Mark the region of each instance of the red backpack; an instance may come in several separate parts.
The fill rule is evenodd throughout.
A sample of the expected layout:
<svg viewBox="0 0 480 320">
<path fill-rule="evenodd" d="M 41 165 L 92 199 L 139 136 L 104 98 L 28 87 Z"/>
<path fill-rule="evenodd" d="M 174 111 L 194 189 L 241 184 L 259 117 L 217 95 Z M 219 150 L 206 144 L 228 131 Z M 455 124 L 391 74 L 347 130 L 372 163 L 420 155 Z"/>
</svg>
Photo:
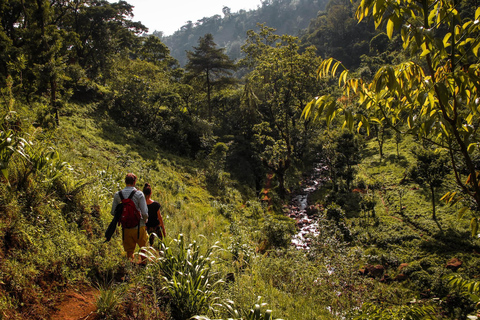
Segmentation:
<svg viewBox="0 0 480 320">
<path fill-rule="evenodd" d="M 132 199 L 136 191 L 134 189 L 126 200 L 123 196 L 122 191 L 118 192 L 121 199 L 121 204 L 117 205 L 122 207 L 122 213 L 119 220 L 119 224 L 121 224 L 123 228 L 133 228 L 140 225 L 141 215 L 137 209 Z"/>
</svg>

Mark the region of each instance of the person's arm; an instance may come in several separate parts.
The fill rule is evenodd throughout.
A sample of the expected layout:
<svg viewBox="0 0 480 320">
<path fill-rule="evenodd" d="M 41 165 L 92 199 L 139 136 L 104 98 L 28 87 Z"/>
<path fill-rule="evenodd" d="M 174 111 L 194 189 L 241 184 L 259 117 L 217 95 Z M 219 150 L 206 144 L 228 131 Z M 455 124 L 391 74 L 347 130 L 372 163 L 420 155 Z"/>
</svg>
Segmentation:
<svg viewBox="0 0 480 320">
<path fill-rule="evenodd" d="M 115 214 L 115 210 L 117 206 L 121 201 L 120 202 L 120 197 L 117 191 L 114 195 L 113 202 L 112 201 L 111 215 L 114 216 Z"/>
<path fill-rule="evenodd" d="M 163 239 L 164 238 L 166 237 L 166 233 L 165 229 L 164 224 L 161 213 L 160 212 L 160 208 L 157 212 L 158 220 L 159 220 L 163 235 Z"/>
<path fill-rule="evenodd" d="M 148 219 L 148 208 L 146 202 L 145 196 L 144 196 L 143 192 L 139 192 L 140 196 L 138 200 L 139 200 L 139 204 L 138 202 L 140 213 L 141 211 L 142 219 L 146 222 Z"/>
</svg>

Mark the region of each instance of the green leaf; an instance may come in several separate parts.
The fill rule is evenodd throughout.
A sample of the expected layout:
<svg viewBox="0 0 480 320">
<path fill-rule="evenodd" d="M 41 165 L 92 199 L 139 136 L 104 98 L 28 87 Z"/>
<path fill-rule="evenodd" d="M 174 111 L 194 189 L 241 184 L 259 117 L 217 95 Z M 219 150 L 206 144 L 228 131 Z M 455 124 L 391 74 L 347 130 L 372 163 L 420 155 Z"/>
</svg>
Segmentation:
<svg viewBox="0 0 480 320">
<path fill-rule="evenodd" d="M 476 217 L 472 218 L 470 225 L 472 238 L 473 237 L 477 237 L 476 236 L 478 233 L 478 219 Z"/>
<path fill-rule="evenodd" d="M 339 86 L 341 86 L 342 81 L 345 85 L 347 81 L 348 71 L 349 70 L 343 70 L 339 78 Z"/>
<path fill-rule="evenodd" d="M 306 119 L 309 118 L 311 110 L 312 107 L 315 102 L 316 104 L 316 99 L 312 99 L 305 107 L 303 111 L 301 116 Z"/>
<path fill-rule="evenodd" d="M 380 125 L 383 123 L 377 118 L 373 118 L 373 116 L 370 120 L 370 121 L 378 124 Z"/>
<path fill-rule="evenodd" d="M 407 121 L 409 129 L 413 128 L 413 116 L 411 115 L 409 115 L 407 119 Z"/>
<path fill-rule="evenodd" d="M 360 120 L 357 126 L 357 133 L 359 133 L 361 128 L 363 124 L 362 120 L 361 122 Z"/>
<path fill-rule="evenodd" d="M 465 212 L 468 208 L 469 207 L 464 207 L 458 211 L 457 214 L 457 218 L 460 219 L 463 217 Z"/>
<path fill-rule="evenodd" d="M 345 116 L 345 121 L 343 126 L 347 126 L 350 132 L 353 131 L 354 120 L 352 112 L 348 110 L 346 110 L 344 114 Z"/>
<path fill-rule="evenodd" d="M 391 16 L 387 23 L 387 34 L 390 40 L 391 40 L 393 35 L 394 25 L 393 19 Z"/>
<path fill-rule="evenodd" d="M 422 45 L 422 52 L 420 56 L 421 57 L 423 57 L 427 55 L 431 52 L 428 48 L 424 42 Z"/>
<path fill-rule="evenodd" d="M 474 55 L 478 57 L 478 52 L 480 48 L 480 42 L 476 42 L 478 43 L 472 48 L 472 53 L 473 51 Z"/>
<path fill-rule="evenodd" d="M 477 143 L 470 143 L 468 146 L 467 151 L 468 153 L 472 153 L 475 149 L 475 148 L 477 145 Z"/>
<path fill-rule="evenodd" d="M 438 88 L 439 95 L 438 98 L 441 103 L 444 107 L 447 107 L 449 98 L 448 95 L 448 90 L 444 83 L 437 83 L 436 85 Z"/>
<path fill-rule="evenodd" d="M 447 33 L 444 37 L 443 42 L 443 44 L 445 48 L 451 45 L 450 44 L 449 42 L 448 42 L 451 36 L 451 33 Z"/>
<path fill-rule="evenodd" d="M 335 76 L 337 69 L 341 63 L 340 62 L 336 62 L 333 67 L 332 70 L 332 76 Z"/>
<path fill-rule="evenodd" d="M 1 172 L 3 176 L 7 181 L 8 179 L 8 169 L 6 168 L 2 169 L 1 168 Z"/>
<path fill-rule="evenodd" d="M 395 89 L 396 85 L 396 79 L 394 70 L 392 67 L 388 67 L 386 70 L 388 75 L 388 87 L 391 91 Z"/>
<path fill-rule="evenodd" d="M 329 73 L 330 67 L 333 61 L 333 59 L 329 59 L 325 65 L 324 68 L 324 74 L 328 74 Z"/>
</svg>

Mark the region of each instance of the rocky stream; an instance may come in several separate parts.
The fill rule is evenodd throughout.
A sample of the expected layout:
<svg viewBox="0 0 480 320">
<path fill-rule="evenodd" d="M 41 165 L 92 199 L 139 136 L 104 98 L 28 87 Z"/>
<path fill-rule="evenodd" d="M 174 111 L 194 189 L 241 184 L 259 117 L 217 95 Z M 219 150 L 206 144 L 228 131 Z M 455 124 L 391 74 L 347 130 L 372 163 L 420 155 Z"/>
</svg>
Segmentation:
<svg viewBox="0 0 480 320">
<path fill-rule="evenodd" d="M 311 238 L 319 236 L 318 217 L 319 208 L 314 205 L 309 205 L 308 200 L 309 195 L 319 189 L 324 182 L 328 180 L 327 175 L 328 167 L 322 163 L 317 163 L 314 168 L 312 173 L 305 178 L 298 193 L 292 197 L 292 199 L 287 207 L 287 215 L 296 220 L 297 232 L 292 238 L 292 244 L 298 249 L 302 249 L 306 250 L 310 249 Z"/>
</svg>

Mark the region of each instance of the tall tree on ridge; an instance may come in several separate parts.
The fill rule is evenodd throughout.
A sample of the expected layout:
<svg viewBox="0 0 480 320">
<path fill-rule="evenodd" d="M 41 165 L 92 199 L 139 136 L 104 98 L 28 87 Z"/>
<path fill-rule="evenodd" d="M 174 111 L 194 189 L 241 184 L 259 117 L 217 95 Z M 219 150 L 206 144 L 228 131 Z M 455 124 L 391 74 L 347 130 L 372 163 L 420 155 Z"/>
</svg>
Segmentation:
<svg viewBox="0 0 480 320">
<path fill-rule="evenodd" d="M 210 122 L 212 115 L 211 97 L 213 88 L 220 88 L 226 85 L 234 83 L 233 77 L 231 77 L 232 71 L 236 69 L 235 63 L 224 53 L 225 48 L 217 48 L 215 43 L 211 34 L 206 34 L 205 36 L 199 38 L 199 44 L 197 47 L 193 47 L 195 51 L 188 51 L 187 54 L 188 62 L 186 66 L 187 74 L 187 80 L 197 78 L 207 95 L 207 115 Z"/>
</svg>

